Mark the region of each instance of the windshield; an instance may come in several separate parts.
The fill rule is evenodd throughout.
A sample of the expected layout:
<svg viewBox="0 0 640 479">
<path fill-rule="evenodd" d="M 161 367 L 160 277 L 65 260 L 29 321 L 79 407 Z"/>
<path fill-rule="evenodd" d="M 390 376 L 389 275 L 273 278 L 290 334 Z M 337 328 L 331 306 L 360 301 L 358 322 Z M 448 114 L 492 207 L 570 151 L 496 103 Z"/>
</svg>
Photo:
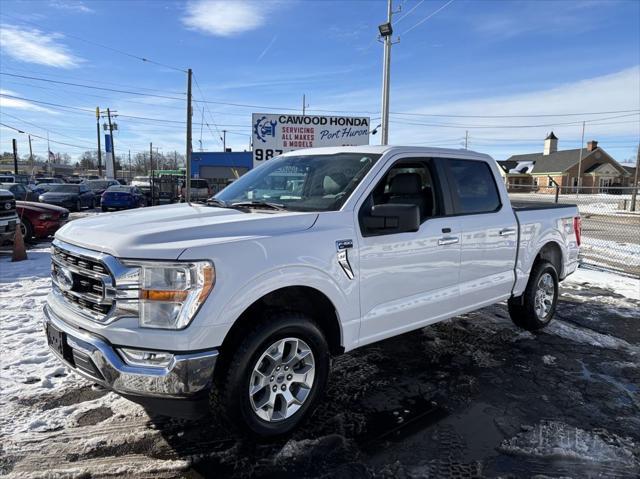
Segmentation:
<svg viewBox="0 0 640 479">
<path fill-rule="evenodd" d="M 288 210 L 299 211 L 334 211 L 339 209 L 380 156 L 354 153 L 343 153 L 334 155 L 320 155 L 286 156 L 273 159 L 256 169 L 251 171 L 234 182 L 214 197 L 230 205 L 240 202 L 267 202 L 280 204 Z"/>
<path fill-rule="evenodd" d="M 51 192 L 76 193 L 80 192 L 79 191 L 79 187 L 78 185 L 66 184 L 54 184 L 47 189 Z"/>
</svg>

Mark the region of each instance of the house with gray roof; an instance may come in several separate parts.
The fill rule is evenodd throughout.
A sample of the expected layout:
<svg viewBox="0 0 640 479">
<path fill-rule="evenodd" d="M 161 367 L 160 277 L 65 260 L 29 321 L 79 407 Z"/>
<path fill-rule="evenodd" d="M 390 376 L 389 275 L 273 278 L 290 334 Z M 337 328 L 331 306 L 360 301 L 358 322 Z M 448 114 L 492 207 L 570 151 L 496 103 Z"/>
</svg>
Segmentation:
<svg viewBox="0 0 640 479">
<path fill-rule="evenodd" d="M 578 186 L 582 187 L 584 192 L 605 192 L 618 188 L 628 186 L 633 180 L 629 170 L 621 165 L 594 140 L 588 142 L 586 148 L 565 150 L 558 150 L 558 139 L 552 131 L 544 140 L 544 147 L 542 152 L 514 155 L 503 161 L 498 162 L 501 172 L 509 191 L 537 191 L 555 193 L 555 186 L 560 186 L 562 192 L 574 191 Z"/>
</svg>

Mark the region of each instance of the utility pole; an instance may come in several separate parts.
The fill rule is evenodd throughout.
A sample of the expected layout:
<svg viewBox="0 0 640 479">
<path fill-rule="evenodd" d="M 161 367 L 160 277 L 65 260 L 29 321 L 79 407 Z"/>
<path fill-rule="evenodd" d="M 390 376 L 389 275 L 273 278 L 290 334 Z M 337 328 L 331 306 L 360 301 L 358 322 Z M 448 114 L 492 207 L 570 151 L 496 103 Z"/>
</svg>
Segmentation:
<svg viewBox="0 0 640 479">
<path fill-rule="evenodd" d="M 630 211 L 635 212 L 636 210 L 636 201 L 639 185 L 638 187 L 638 182 L 640 166 L 640 144 L 639 142 L 637 153 L 635 173 L 631 199 L 631 207 Z"/>
<path fill-rule="evenodd" d="M 583 155 L 583 151 L 585 131 L 585 123 L 583 120 L 582 127 L 582 133 L 579 156 L 578 173 L 576 193 L 576 197 L 578 197 L 582 183 L 582 170 L 581 166 Z"/>
<path fill-rule="evenodd" d="M 97 130 L 97 139 L 98 149 L 97 153 L 98 169 L 99 177 L 102 178 L 102 160 L 100 130 L 100 108 L 96 106 L 96 116 L 97 124 L 96 122 Z"/>
<path fill-rule="evenodd" d="M 17 175 L 18 173 L 18 160 L 17 145 L 17 141 L 14 137 L 14 139 L 12 139 L 13 155 L 14 161 L 14 174 Z"/>
<path fill-rule="evenodd" d="M 154 176 L 153 155 L 153 146 L 151 141 L 150 144 L 150 151 L 149 149 L 150 155 L 150 180 L 151 206 L 154 206 Z"/>
<path fill-rule="evenodd" d="M 228 131 L 223 129 L 222 131 L 223 135 L 223 139 L 222 137 L 223 143 L 223 152 L 226 152 L 226 132 Z"/>
<path fill-rule="evenodd" d="M 391 47 L 393 43 L 391 37 L 393 33 L 392 22 L 393 11 L 392 0 L 387 0 L 387 22 L 378 26 L 379 32 L 384 45 L 383 68 L 382 99 L 381 130 L 381 145 L 388 145 L 389 123 L 390 70 L 391 56 Z"/>
<path fill-rule="evenodd" d="M 111 113 L 109 108 L 107 108 L 107 113 L 111 145 L 111 157 L 113 169 L 114 178 L 118 177 L 117 176 L 115 160 L 115 153 L 113 133 L 113 128 L 111 120 Z"/>
<path fill-rule="evenodd" d="M 307 108 L 306 101 L 306 94 L 303 94 L 302 105 L 302 115 L 304 116 L 306 113 L 306 106 Z"/>
<path fill-rule="evenodd" d="M 132 177 L 132 168 L 131 157 L 130 148 L 128 151 L 129 173 L 129 180 L 131 183 Z"/>
<path fill-rule="evenodd" d="M 31 174 L 33 174 L 33 168 L 34 164 L 32 148 L 32 143 L 31 136 L 32 135 L 28 134 L 29 146 L 29 161 L 31 169 L 32 169 Z"/>
<path fill-rule="evenodd" d="M 199 142 L 200 148 L 200 152 L 204 151 L 203 150 L 203 146 L 202 139 L 203 134 L 204 116 L 204 108 L 202 108 L 201 113 L 201 122 L 200 137 Z"/>
<path fill-rule="evenodd" d="M 469 149 L 468 148 L 468 130 L 466 130 L 465 133 L 465 150 Z"/>
<path fill-rule="evenodd" d="M 187 74 L 188 74 L 187 91 L 187 121 L 186 144 L 186 159 L 185 190 L 186 202 L 190 204 L 191 194 L 191 163 L 192 141 L 192 69 L 189 67 Z"/>
<path fill-rule="evenodd" d="M 49 133 L 47 130 L 47 162 L 46 164 L 50 166 L 51 158 L 51 153 L 49 139 Z M 47 171 L 48 175 L 50 172 L 51 171 Z M 50 168 L 46 169 L 49 170 Z"/>
</svg>

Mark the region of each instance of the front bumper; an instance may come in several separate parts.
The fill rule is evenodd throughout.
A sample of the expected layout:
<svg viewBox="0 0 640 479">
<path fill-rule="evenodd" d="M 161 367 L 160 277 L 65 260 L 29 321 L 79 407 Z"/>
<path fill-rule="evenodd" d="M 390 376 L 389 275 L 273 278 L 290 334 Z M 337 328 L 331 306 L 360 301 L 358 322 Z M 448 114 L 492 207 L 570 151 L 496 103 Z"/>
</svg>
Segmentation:
<svg viewBox="0 0 640 479">
<path fill-rule="evenodd" d="M 62 333 L 62 341 L 61 352 L 50 345 L 51 351 L 72 370 L 92 381 L 125 396 L 139 396 L 151 398 L 194 398 L 211 387 L 218 351 L 213 350 L 190 353 L 175 353 L 168 367 L 134 366 L 125 363 L 111 344 L 104 339 L 90 332 L 74 328 L 63 321 L 47 304 L 44 309 L 45 317 L 44 324 L 45 334 L 50 324 Z"/>
</svg>

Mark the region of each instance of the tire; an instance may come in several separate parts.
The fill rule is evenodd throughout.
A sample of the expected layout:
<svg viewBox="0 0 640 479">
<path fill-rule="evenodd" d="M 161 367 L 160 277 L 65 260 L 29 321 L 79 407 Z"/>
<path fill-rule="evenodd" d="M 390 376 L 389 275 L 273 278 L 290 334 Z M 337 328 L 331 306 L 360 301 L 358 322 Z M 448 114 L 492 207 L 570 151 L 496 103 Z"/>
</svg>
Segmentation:
<svg viewBox="0 0 640 479">
<path fill-rule="evenodd" d="M 75 211 L 80 212 L 82 208 L 82 205 L 80 200 L 77 200 L 76 203 L 75 207 Z"/>
<path fill-rule="evenodd" d="M 533 265 L 527 286 L 522 296 L 509 299 L 508 304 L 509 313 L 512 320 L 517 326 L 530 331 L 540 330 L 549 324 L 555 313 L 558 297 L 558 274 L 555 268 L 550 262 L 540 261 Z"/>
<path fill-rule="evenodd" d="M 34 232 L 33 226 L 29 220 L 25 218 L 24 217 L 21 221 L 20 226 L 21 226 L 24 240 L 25 241 L 30 243 L 35 241 Z"/>
<path fill-rule="evenodd" d="M 90 202 L 90 208 L 91 210 L 95 210 L 96 205 L 95 204 L 95 198 L 92 198 Z"/>
<path fill-rule="evenodd" d="M 101 210 L 104 212 L 107 212 L 108 210 L 109 209 L 105 206 L 101 206 Z"/>
<path fill-rule="evenodd" d="M 230 358 L 223 370 L 217 372 L 211 394 L 210 405 L 213 413 L 244 433 L 265 438 L 279 436 L 289 433 L 311 414 L 323 396 L 330 369 L 330 354 L 326 340 L 318 326 L 309 318 L 303 314 L 291 312 L 271 313 L 245 337 L 230 354 Z M 271 348 L 280 344 L 281 357 Z M 249 387 L 255 384 L 252 394 Z M 291 403 L 290 407 L 286 405 L 287 398 Z M 304 380 L 309 387 L 303 385 Z M 304 355 L 304 359 L 297 361 Z"/>
</svg>

